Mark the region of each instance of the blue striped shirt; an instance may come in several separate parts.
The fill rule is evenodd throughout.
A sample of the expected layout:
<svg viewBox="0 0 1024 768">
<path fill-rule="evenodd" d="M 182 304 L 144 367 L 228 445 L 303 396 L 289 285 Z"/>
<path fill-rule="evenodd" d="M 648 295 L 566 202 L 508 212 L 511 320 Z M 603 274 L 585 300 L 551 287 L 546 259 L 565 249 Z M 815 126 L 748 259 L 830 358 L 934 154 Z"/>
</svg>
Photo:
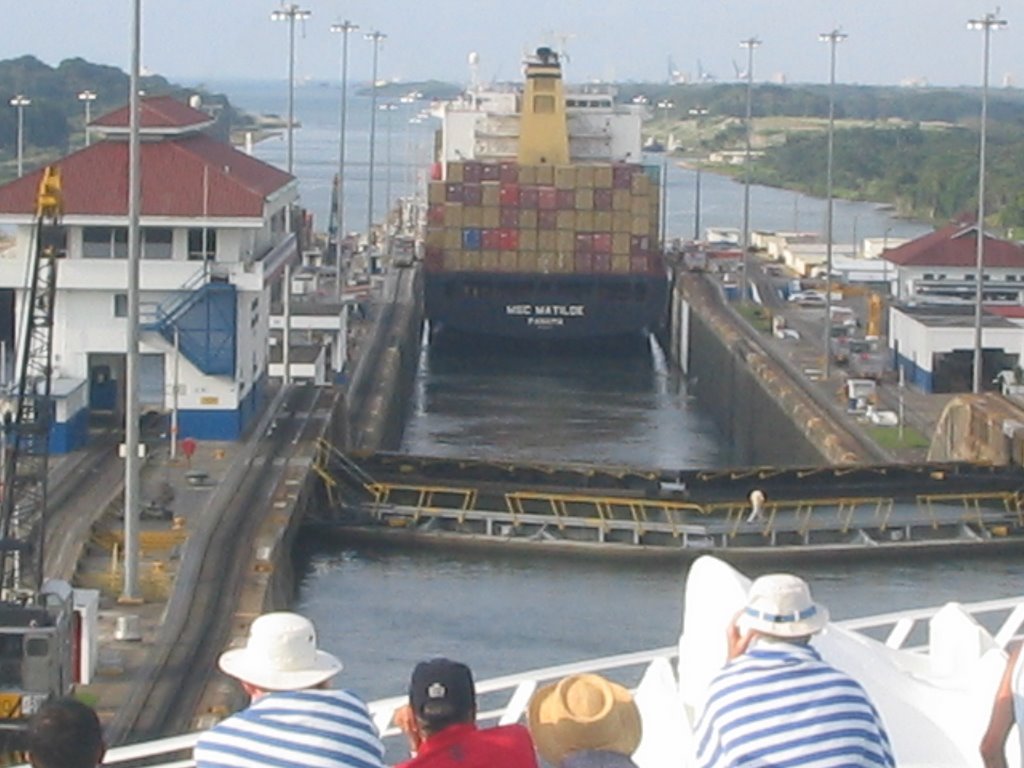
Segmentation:
<svg viewBox="0 0 1024 768">
<path fill-rule="evenodd" d="M 826 664 L 812 647 L 798 644 L 760 642 L 728 665 L 712 681 L 696 730 L 697 764 L 700 768 L 736 768 L 743 766 L 762 768 L 853 768 L 895 765 L 889 739 L 876 709 L 861 686 L 850 677 Z"/>
<path fill-rule="evenodd" d="M 304 768 L 380 768 L 383 763 L 383 747 L 363 701 L 348 691 L 312 689 L 299 691 L 269 693 L 257 699 L 250 707 L 231 716 L 200 736 L 193 753 L 197 768 L 290 768 L 300 766 Z"/>
</svg>

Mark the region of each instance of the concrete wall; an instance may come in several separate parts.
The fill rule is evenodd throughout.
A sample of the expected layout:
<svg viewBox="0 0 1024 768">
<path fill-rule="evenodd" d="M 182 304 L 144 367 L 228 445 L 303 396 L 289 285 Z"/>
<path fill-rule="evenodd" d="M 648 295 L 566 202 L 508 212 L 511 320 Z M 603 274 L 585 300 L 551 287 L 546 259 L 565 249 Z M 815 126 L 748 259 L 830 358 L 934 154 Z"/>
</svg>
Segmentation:
<svg viewBox="0 0 1024 768">
<path fill-rule="evenodd" d="M 935 431 L 928 455 L 928 461 L 969 461 L 1003 465 L 1011 463 L 1024 464 L 1024 411 L 1018 401 L 993 393 L 978 395 L 965 394 L 952 399 L 944 410 Z"/>
</svg>

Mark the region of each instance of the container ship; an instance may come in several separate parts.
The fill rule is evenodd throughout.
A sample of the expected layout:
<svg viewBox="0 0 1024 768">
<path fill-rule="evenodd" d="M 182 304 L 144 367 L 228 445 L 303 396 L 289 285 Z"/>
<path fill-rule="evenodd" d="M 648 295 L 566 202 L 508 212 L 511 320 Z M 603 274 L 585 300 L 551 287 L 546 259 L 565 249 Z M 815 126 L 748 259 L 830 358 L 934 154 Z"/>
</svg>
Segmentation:
<svg viewBox="0 0 1024 768">
<path fill-rule="evenodd" d="M 444 106 L 438 141 L 438 158 L 429 187 L 424 259 L 426 313 L 432 337 L 455 335 L 572 342 L 636 337 L 660 330 L 666 315 L 669 279 L 658 240 L 661 202 L 660 168 L 641 164 L 641 107 L 615 104 L 612 92 L 566 92 L 558 54 L 542 47 L 525 62 L 525 86 L 505 90 L 472 88 L 465 96 Z"/>
</svg>

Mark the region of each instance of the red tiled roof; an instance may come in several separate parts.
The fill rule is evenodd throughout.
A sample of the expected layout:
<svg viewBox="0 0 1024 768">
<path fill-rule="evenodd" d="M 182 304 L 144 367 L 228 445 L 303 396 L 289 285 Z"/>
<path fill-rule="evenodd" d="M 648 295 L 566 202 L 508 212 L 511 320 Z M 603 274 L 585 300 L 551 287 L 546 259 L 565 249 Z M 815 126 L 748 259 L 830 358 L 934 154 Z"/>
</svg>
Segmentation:
<svg viewBox="0 0 1024 768">
<path fill-rule="evenodd" d="M 1024 319 L 1024 306 L 1010 305 L 984 305 L 985 312 L 1011 319 Z"/>
<path fill-rule="evenodd" d="M 169 96 L 141 98 L 139 114 L 140 127 L 144 129 L 161 127 L 179 129 L 204 125 L 213 121 L 209 115 Z M 129 106 L 125 105 L 92 121 L 90 125 L 101 128 L 127 128 L 129 123 Z"/>
<path fill-rule="evenodd" d="M 976 265 L 977 229 L 974 224 L 952 224 L 897 247 L 885 251 L 883 258 L 900 266 L 939 267 L 970 267 Z M 984 262 L 987 267 L 1024 268 L 1024 248 L 1015 243 L 985 235 Z"/>
<path fill-rule="evenodd" d="M 141 143 L 142 216 L 202 216 L 204 212 L 204 167 L 206 171 L 206 214 L 211 217 L 260 217 L 267 197 L 287 185 L 293 179 L 289 174 L 203 134 L 197 134 L 175 140 Z M 108 140 L 97 143 L 63 158 L 55 164 L 61 171 L 65 215 L 127 216 L 128 142 Z M 32 214 L 42 173 L 40 169 L 0 187 L 0 214 Z"/>
</svg>

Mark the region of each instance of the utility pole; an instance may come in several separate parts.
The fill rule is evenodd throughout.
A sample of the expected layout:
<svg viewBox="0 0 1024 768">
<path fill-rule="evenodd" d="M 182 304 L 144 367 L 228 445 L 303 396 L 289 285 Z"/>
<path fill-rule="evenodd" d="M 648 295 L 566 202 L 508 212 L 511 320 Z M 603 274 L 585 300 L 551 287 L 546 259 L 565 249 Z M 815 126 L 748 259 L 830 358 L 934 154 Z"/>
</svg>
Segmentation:
<svg viewBox="0 0 1024 768">
<path fill-rule="evenodd" d="M 838 29 L 834 29 L 830 32 L 819 34 L 819 41 L 830 43 L 830 68 L 826 183 L 827 198 L 826 211 L 826 262 L 824 344 L 824 378 L 828 381 L 831 371 L 831 357 L 830 350 L 831 328 L 832 287 L 833 235 L 833 165 L 835 94 L 836 48 L 839 43 L 846 39 L 847 35 Z"/>
<path fill-rule="evenodd" d="M 751 37 L 740 42 L 740 47 L 747 49 L 745 128 L 744 185 L 743 227 L 741 240 L 742 246 L 742 267 L 740 291 L 740 300 L 744 305 L 748 299 L 748 283 L 750 236 L 750 183 L 751 161 L 752 105 L 752 93 L 754 50 L 761 45 L 762 41 L 755 37 Z"/>
<path fill-rule="evenodd" d="M 386 34 L 376 30 L 364 35 L 365 39 L 371 41 L 373 46 L 371 98 L 369 159 L 368 202 L 367 225 L 367 240 L 368 246 L 372 238 L 374 211 L 374 172 L 377 100 L 377 85 L 380 42 L 386 38 Z M 368 254 L 371 259 L 373 254 Z"/>
<path fill-rule="evenodd" d="M 701 188 L 702 162 L 702 135 L 703 119 L 708 113 L 708 109 L 701 106 L 688 109 L 688 114 L 696 118 L 697 149 L 696 166 L 695 210 L 694 221 L 694 240 L 699 242 L 701 223 Z"/>
<path fill-rule="evenodd" d="M 295 21 L 308 19 L 311 15 L 310 10 L 301 9 L 296 3 L 290 3 L 271 13 L 271 19 L 275 21 L 287 21 L 289 25 L 289 51 L 288 84 L 287 151 L 287 171 L 291 176 L 293 173 L 294 101 L 295 64 Z"/>
</svg>

